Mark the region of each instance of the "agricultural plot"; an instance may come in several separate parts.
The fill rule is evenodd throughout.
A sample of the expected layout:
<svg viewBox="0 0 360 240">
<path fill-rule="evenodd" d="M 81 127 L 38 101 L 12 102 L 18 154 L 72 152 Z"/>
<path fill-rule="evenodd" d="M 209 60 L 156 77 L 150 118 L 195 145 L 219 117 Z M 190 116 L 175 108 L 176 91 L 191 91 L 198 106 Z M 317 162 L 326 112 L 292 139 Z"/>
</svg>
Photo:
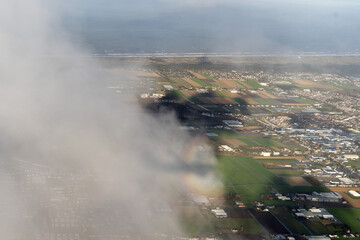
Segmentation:
<svg viewBox="0 0 360 240">
<path fill-rule="evenodd" d="M 259 200 L 261 194 L 265 194 L 270 193 L 272 187 L 276 188 L 281 184 L 283 189 L 289 186 L 277 177 L 272 173 L 260 164 L 255 160 L 249 157 L 223 156 L 218 156 L 218 173 L 224 184 L 226 192 L 239 193 L 241 196 L 241 200 L 247 205 L 253 205 L 253 201 Z"/>
<path fill-rule="evenodd" d="M 349 192 L 350 190 L 359 191 L 360 191 L 360 188 L 353 187 L 349 188 L 336 187 L 332 187 L 328 189 L 332 190 L 330 191 L 338 192 L 349 204 L 355 208 L 360 208 L 360 198 L 353 197 Z"/>
<path fill-rule="evenodd" d="M 198 87 L 202 87 L 202 84 L 192 80 L 192 79 L 187 78 L 183 78 L 184 81 L 189 84 L 193 87 L 197 88 Z"/>
<path fill-rule="evenodd" d="M 255 89 L 262 88 L 262 86 L 255 80 L 248 80 L 244 82 L 244 85 L 251 86 L 249 87 Z"/>
<path fill-rule="evenodd" d="M 244 234 L 262 234 L 263 232 L 262 228 L 258 225 L 256 221 L 249 215 L 239 218 L 230 218 L 218 219 L 211 213 L 209 209 L 200 209 L 195 206 L 183 206 L 181 209 L 181 213 L 179 221 L 185 233 L 189 236 L 195 237 L 204 234 L 206 234 L 231 233 L 233 228 L 239 230 L 242 229 Z"/>
<path fill-rule="evenodd" d="M 202 79 L 202 80 L 195 78 L 191 78 L 192 81 L 204 87 L 209 87 L 215 85 L 213 84 L 207 80 Z"/>
<path fill-rule="evenodd" d="M 360 233 L 360 209 L 337 208 L 328 208 L 327 210 L 331 213 L 343 223 L 347 225 L 351 230 L 355 232 Z"/>
<path fill-rule="evenodd" d="M 283 177 L 284 181 L 288 183 L 291 186 L 312 186 L 312 184 L 307 181 L 302 177 L 294 176 L 290 176 L 292 177 Z"/>
<path fill-rule="evenodd" d="M 253 147 L 258 145 L 252 141 L 244 136 L 237 133 L 231 130 L 221 129 L 212 129 L 208 131 L 210 131 L 219 135 L 218 140 L 221 140 L 228 141 L 227 139 L 234 139 L 232 140 L 229 141 L 235 141 L 233 140 L 236 139 L 238 140 L 237 144 L 241 145 L 240 144 L 240 143 L 249 146 Z"/>
<path fill-rule="evenodd" d="M 311 184 L 299 185 L 295 185 L 291 184 L 295 181 L 292 181 L 291 177 L 297 177 L 302 175 L 303 173 L 304 172 L 295 169 L 291 169 L 281 168 L 283 169 L 277 168 L 279 169 L 268 169 L 277 176 L 288 177 L 284 179 L 287 179 L 291 181 L 285 181 L 288 183 L 293 186 L 311 186 Z M 296 180 L 295 182 L 297 182 Z"/>
<path fill-rule="evenodd" d="M 309 233 L 305 228 L 287 209 L 281 208 L 274 208 L 276 209 L 272 209 L 271 211 L 292 233 L 297 234 L 309 234 Z"/>
<path fill-rule="evenodd" d="M 192 85 L 184 80 L 180 78 L 177 78 L 174 77 L 170 78 L 170 80 L 171 84 L 177 87 L 184 87 L 188 88 L 192 87 Z"/>
<path fill-rule="evenodd" d="M 294 84 L 299 87 L 302 88 L 315 88 L 332 89 L 330 88 L 334 89 L 334 86 L 329 85 L 319 82 L 317 82 L 305 79 L 295 79 L 297 80 L 293 80 Z"/>
<path fill-rule="evenodd" d="M 265 99 L 261 98 L 256 98 L 252 99 L 255 100 L 258 104 L 265 105 L 271 105 L 272 103 Z"/>
</svg>

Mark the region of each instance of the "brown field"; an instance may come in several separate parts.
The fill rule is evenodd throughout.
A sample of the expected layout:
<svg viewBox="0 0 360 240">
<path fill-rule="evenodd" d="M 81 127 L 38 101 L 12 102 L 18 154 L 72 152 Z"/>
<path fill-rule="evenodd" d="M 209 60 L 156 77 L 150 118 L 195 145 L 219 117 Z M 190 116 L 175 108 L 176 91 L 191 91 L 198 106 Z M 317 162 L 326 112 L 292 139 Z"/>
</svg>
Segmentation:
<svg viewBox="0 0 360 240">
<path fill-rule="evenodd" d="M 296 85 L 304 87 L 326 87 L 326 85 L 319 83 L 309 80 L 302 79 L 298 79 L 293 81 L 297 84 Z"/>
<path fill-rule="evenodd" d="M 184 81 L 188 83 L 194 87 L 203 87 L 201 85 L 192 80 L 188 78 L 183 78 Z"/>
<path fill-rule="evenodd" d="M 336 192 L 337 192 L 350 204 L 355 208 L 360 208 L 360 199 L 353 199 L 349 196 L 346 193 L 350 190 L 360 191 L 360 188 L 358 187 L 350 188 L 344 187 L 346 188 L 340 187 L 329 187 L 330 190 Z"/>
<path fill-rule="evenodd" d="M 224 142 L 229 145 L 236 147 L 243 146 L 247 146 L 247 144 L 240 140 L 235 138 L 226 138 L 228 139 L 224 139 Z"/>
<path fill-rule="evenodd" d="M 250 98 L 246 98 L 244 99 L 248 104 L 252 104 L 259 105 L 259 103 L 255 101 Z"/>
<path fill-rule="evenodd" d="M 242 85 L 249 89 L 253 89 L 253 87 L 244 82 L 242 82 Z"/>
<path fill-rule="evenodd" d="M 222 93 L 228 97 L 233 98 L 241 98 L 241 95 L 237 93 L 232 93 L 229 91 L 223 91 Z"/>
<path fill-rule="evenodd" d="M 311 184 L 302 177 L 293 176 L 291 177 L 283 177 L 281 178 L 291 186 L 312 186 Z"/>
<path fill-rule="evenodd" d="M 219 104 L 235 104 L 237 103 L 229 98 L 217 97 L 211 97 L 213 98 L 209 98 L 213 101 Z"/>
<path fill-rule="evenodd" d="M 215 80 L 215 81 L 220 87 L 229 88 L 234 88 L 240 85 L 236 82 L 232 80 Z"/>
<path fill-rule="evenodd" d="M 200 74 L 199 73 L 191 72 L 192 76 L 193 75 L 198 79 L 202 80 L 207 79 L 207 78 Z"/>
<path fill-rule="evenodd" d="M 272 99 L 277 98 L 279 97 L 265 91 L 260 91 L 259 93 L 265 96 L 265 98 L 271 98 Z"/>
<path fill-rule="evenodd" d="M 303 156 L 279 156 L 269 157 L 257 156 L 252 157 L 255 159 L 302 159 L 305 157 Z"/>
<path fill-rule="evenodd" d="M 138 76 L 143 77 L 160 77 L 157 73 L 153 72 L 149 72 L 139 71 L 137 73 Z"/>
<path fill-rule="evenodd" d="M 261 98 L 265 99 L 269 99 L 270 98 L 261 92 L 260 91 L 257 95 Z"/>
<path fill-rule="evenodd" d="M 195 91 L 187 90 L 182 90 L 181 92 L 187 97 L 192 97 L 198 94 L 198 92 L 194 90 Z"/>
</svg>

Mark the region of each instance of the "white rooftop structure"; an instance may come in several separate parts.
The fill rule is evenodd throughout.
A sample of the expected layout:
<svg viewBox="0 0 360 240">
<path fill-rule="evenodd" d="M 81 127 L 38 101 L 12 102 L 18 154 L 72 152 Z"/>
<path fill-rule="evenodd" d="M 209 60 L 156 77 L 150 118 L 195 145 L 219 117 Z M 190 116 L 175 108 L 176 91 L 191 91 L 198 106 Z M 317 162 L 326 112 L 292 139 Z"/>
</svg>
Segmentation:
<svg viewBox="0 0 360 240">
<path fill-rule="evenodd" d="M 206 196 L 203 196 L 195 195 L 193 196 L 192 197 L 193 201 L 197 204 L 209 205 L 210 203 L 210 202 Z"/>
<path fill-rule="evenodd" d="M 360 193 L 359 192 L 354 190 L 350 190 L 349 193 L 350 194 L 355 197 L 360 197 Z"/>
<path fill-rule="evenodd" d="M 223 124 L 224 122 L 227 126 L 232 127 L 243 127 L 243 125 L 240 121 L 234 120 L 223 120 Z"/>
<path fill-rule="evenodd" d="M 163 85 L 163 87 L 167 90 L 173 90 L 174 89 L 173 86 L 169 85 Z"/>
<path fill-rule="evenodd" d="M 346 154 L 345 153 L 344 158 L 348 159 L 353 160 L 359 159 L 359 155 L 351 154 Z"/>
<path fill-rule="evenodd" d="M 219 148 L 225 151 L 230 152 L 234 152 L 234 149 L 230 147 L 227 145 L 220 145 Z"/>
<path fill-rule="evenodd" d="M 354 184 L 354 181 L 348 178 L 345 177 L 341 177 L 337 179 L 341 180 L 340 181 L 347 185 L 351 185 Z"/>
<path fill-rule="evenodd" d="M 226 214 L 225 210 L 218 208 L 214 209 L 211 210 L 211 211 L 214 215 L 215 217 L 220 218 L 226 218 L 227 216 L 227 212 Z"/>
</svg>

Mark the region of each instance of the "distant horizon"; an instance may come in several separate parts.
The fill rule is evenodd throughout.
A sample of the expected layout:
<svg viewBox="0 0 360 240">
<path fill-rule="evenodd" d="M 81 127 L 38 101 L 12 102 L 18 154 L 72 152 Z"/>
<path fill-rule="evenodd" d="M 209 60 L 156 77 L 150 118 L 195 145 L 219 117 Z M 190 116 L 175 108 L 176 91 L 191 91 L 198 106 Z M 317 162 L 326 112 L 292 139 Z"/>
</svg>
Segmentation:
<svg viewBox="0 0 360 240">
<path fill-rule="evenodd" d="M 132 56 L 139 57 L 205 57 L 209 56 L 214 57 L 231 57 L 252 56 L 256 56 L 263 57 L 270 56 L 268 57 L 275 56 L 289 56 L 300 57 L 305 56 L 303 57 L 312 56 L 340 56 L 338 57 L 345 56 L 360 56 L 360 51 L 346 52 L 313 52 L 287 52 L 238 52 L 232 53 L 210 52 L 145 52 L 141 53 L 131 52 L 125 52 L 93 53 L 89 53 L 93 56 L 116 57 L 134 57 Z"/>
</svg>

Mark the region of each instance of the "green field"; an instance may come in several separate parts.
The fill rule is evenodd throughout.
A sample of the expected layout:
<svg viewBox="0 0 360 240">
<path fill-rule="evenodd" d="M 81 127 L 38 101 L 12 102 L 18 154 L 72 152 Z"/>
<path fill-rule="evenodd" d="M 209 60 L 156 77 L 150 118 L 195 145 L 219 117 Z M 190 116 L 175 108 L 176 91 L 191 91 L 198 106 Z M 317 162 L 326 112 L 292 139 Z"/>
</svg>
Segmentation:
<svg viewBox="0 0 360 240">
<path fill-rule="evenodd" d="M 220 97 L 227 97 L 222 91 L 216 90 L 215 93 Z"/>
<path fill-rule="evenodd" d="M 241 135 L 234 131 L 225 129 L 210 129 L 209 132 L 212 132 L 218 134 L 219 137 L 224 139 L 227 138 L 235 138 L 242 141 L 243 142 L 249 146 L 252 147 L 258 146 L 257 144 L 250 139 L 242 135 Z"/>
<path fill-rule="evenodd" d="M 261 88 L 263 87 L 255 80 L 248 80 L 246 81 L 245 82 L 245 83 L 252 87 L 256 89 Z"/>
<path fill-rule="evenodd" d="M 352 231 L 359 233 L 360 233 L 360 209 L 354 209 L 336 208 L 328 208 L 327 210 L 331 213 L 343 223 L 350 227 Z"/>
<path fill-rule="evenodd" d="M 272 103 L 266 100 L 267 99 L 259 98 L 253 98 L 253 100 L 254 100 L 260 104 L 265 105 L 271 105 Z"/>
<path fill-rule="evenodd" d="M 349 165 L 357 168 L 358 170 L 360 167 L 360 161 L 359 160 L 357 161 L 353 161 L 346 163 Z"/>
<path fill-rule="evenodd" d="M 300 103 L 308 104 L 312 104 L 316 102 L 315 101 L 311 99 L 307 99 L 298 97 L 293 97 L 295 98 L 290 98 Z"/>
<path fill-rule="evenodd" d="M 287 184 L 280 179 L 279 179 L 272 173 L 255 160 L 249 157 L 223 156 L 218 156 L 218 173 L 222 179 L 225 187 L 225 192 L 239 193 L 241 196 L 241 200 L 247 205 L 253 205 L 253 201 L 260 200 L 260 194 L 267 194 L 271 192 L 271 187 L 283 189 L 290 188 Z"/>
<path fill-rule="evenodd" d="M 196 78 L 191 78 L 191 80 L 201 85 L 202 86 L 208 86 L 209 87 L 214 85 L 208 82 L 202 81 Z"/>
<path fill-rule="evenodd" d="M 303 225 L 286 209 L 282 208 L 276 208 L 271 210 L 271 212 L 276 215 L 276 217 L 280 219 L 280 221 L 286 225 L 288 229 L 292 232 L 296 234 L 304 234 L 308 235 L 309 233 Z M 288 202 L 290 201 L 285 201 Z"/>
<path fill-rule="evenodd" d="M 255 159 L 258 161 L 262 163 L 280 163 L 284 164 L 289 163 L 287 164 L 298 162 L 298 160 L 297 159 L 285 158 L 268 158 L 270 159 L 258 158 L 260 159 Z"/>
<path fill-rule="evenodd" d="M 271 172 L 279 176 L 300 176 L 304 173 L 302 171 L 293 169 L 269 169 Z"/>
</svg>

